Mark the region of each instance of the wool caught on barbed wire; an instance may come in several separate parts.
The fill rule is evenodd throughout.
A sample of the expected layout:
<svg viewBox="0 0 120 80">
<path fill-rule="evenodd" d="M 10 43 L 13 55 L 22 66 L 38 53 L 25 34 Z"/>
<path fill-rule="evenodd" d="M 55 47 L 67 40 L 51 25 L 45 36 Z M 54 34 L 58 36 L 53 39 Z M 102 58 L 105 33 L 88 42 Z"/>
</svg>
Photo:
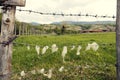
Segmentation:
<svg viewBox="0 0 120 80">
<path fill-rule="evenodd" d="M 42 54 L 45 54 L 47 50 L 47 49 L 50 47 L 47 46 L 43 47 L 42 52 Z"/>
<path fill-rule="evenodd" d="M 48 77 L 50 80 L 52 77 L 52 73 L 53 69 L 49 69 L 48 73 L 47 74 L 43 74 L 43 75 Z"/>
<path fill-rule="evenodd" d="M 35 48 L 38 55 L 40 54 L 40 46 L 36 45 Z"/>
<path fill-rule="evenodd" d="M 52 53 L 59 51 L 58 50 L 58 46 L 57 48 L 56 44 L 53 44 L 51 47 Z"/>
<path fill-rule="evenodd" d="M 28 50 L 30 50 L 30 46 L 28 44 L 27 49 Z"/>
<path fill-rule="evenodd" d="M 80 50 L 83 48 L 79 45 L 77 49 L 77 51 L 76 55 L 80 55 Z"/>
<path fill-rule="evenodd" d="M 95 42 L 94 41 L 91 45 L 91 48 L 95 51 L 97 51 L 99 47 L 99 45 Z"/>
<path fill-rule="evenodd" d="M 20 71 L 22 72 L 20 73 L 21 77 L 24 77 L 26 75 L 24 71 Z"/>
<path fill-rule="evenodd" d="M 74 44 L 71 49 L 72 50 L 76 49 L 75 48 Z"/>
<path fill-rule="evenodd" d="M 49 46 L 45 46 L 47 51 L 48 48 L 49 50 Z"/>
<path fill-rule="evenodd" d="M 91 44 L 88 43 L 87 48 L 86 46 L 86 51 L 91 49 Z"/>
<path fill-rule="evenodd" d="M 63 49 L 62 54 L 63 62 L 65 62 L 65 57 L 67 53 L 67 46 L 64 46 Z"/>
<path fill-rule="evenodd" d="M 91 43 L 90 45 L 89 42 L 86 48 L 86 51 L 92 49 L 93 51 L 97 51 L 99 47 L 99 45 L 95 42 Z"/>
<path fill-rule="evenodd" d="M 59 68 L 59 72 L 63 72 L 64 68 L 64 66 L 62 66 Z"/>
<path fill-rule="evenodd" d="M 53 69 L 50 69 L 48 75 L 49 80 L 52 76 L 52 73 Z"/>
<path fill-rule="evenodd" d="M 40 74 L 44 74 L 45 73 L 45 69 L 43 68 L 39 70 L 36 71 Z"/>
</svg>

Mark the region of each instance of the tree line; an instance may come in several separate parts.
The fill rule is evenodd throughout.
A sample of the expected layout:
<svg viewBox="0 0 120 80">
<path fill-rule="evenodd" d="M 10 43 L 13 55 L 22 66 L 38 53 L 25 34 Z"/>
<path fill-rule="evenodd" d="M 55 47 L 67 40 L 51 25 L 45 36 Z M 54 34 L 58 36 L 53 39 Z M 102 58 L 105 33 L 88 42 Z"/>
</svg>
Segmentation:
<svg viewBox="0 0 120 80">
<path fill-rule="evenodd" d="M 21 22 L 17 20 L 15 21 L 15 25 L 14 34 L 17 35 L 34 35 L 49 34 L 61 35 L 66 34 L 77 34 L 82 32 L 82 30 L 94 30 L 98 29 L 99 31 L 99 28 L 98 27 L 102 28 L 105 29 L 109 29 L 109 31 L 114 31 L 115 25 L 116 24 L 81 24 L 77 25 L 79 24 L 75 25 L 74 23 L 74 25 L 68 24 L 40 24 L 34 25 L 30 23 Z M 0 25 L 1 23 L 1 21 L 2 15 L 0 12 Z M 1 30 L 1 25 L 0 26 L 0 32 Z M 99 26 L 97 27 L 95 26 Z"/>
</svg>

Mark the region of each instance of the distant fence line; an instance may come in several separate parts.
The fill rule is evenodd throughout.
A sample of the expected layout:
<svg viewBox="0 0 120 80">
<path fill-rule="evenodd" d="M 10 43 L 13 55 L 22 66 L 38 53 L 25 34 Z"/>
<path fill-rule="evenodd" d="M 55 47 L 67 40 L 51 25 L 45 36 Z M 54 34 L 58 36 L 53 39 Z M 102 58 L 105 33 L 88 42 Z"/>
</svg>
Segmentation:
<svg viewBox="0 0 120 80">
<path fill-rule="evenodd" d="M 106 29 L 94 29 L 96 30 L 92 29 L 94 30 L 85 29 L 81 29 L 83 28 L 79 25 L 80 26 L 74 26 L 75 29 L 71 28 L 71 26 L 66 25 L 66 26 L 62 25 L 58 26 L 54 25 L 35 25 L 35 26 L 31 24 L 33 26 L 30 26 L 30 25 L 26 23 L 22 23 L 18 24 L 16 22 L 14 32 L 15 35 L 38 35 L 49 34 L 56 35 L 69 34 L 73 34 L 88 33 L 92 33 L 107 32 L 115 32 L 115 28 L 116 27 L 111 27 L 115 25 L 113 25 L 110 27 L 112 28 L 106 27 Z M 64 26 L 64 28 L 62 27 Z"/>
<path fill-rule="evenodd" d="M 19 25 L 15 25 L 14 34 L 17 35 L 37 35 L 41 34 L 41 31 L 39 30 L 33 30 L 35 29 L 28 27 L 30 26 L 24 25 L 20 26 L 22 25 L 17 26 Z"/>
</svg>

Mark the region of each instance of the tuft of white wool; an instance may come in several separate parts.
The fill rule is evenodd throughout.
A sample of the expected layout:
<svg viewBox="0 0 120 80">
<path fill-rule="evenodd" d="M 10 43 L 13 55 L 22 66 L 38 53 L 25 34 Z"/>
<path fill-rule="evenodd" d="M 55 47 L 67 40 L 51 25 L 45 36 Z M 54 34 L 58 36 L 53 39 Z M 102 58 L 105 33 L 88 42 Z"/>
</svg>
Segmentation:
<svg viewBox="0 0 120 80">
<path fill-rule="evenodd" d="M 76 49 L 75 48 L 74 44 L 71 49 L 72 50 Z"/>
<path fill-rule="evenodd" d="M 63 62 L 65 62 L 65 60 L 64 59 L 67 53 L 67 46 L 64 46 L 63 49 L 62 54 Z"/>
<path fill-rule="evenodd" d="M 95 42 L 91 43 L 93 44 L 88 44 L 87 48 L 86 46 L 86 51 L 91 49 L 95 51 L 97 51 L 99 47 L 99 45 Z"/>
<path fill-rule="evenodd" d="M 87 48 L 86 46 L 86 51 L 91 49 L 91 44 L 88 43 Z"/>
<path fill-rule="evenodd" d="M 49 80 L 52 76 L 52 69 L 50 69 L 48 75 Z"/>
<path fill-rule="evenodd" d="M 58 46 L 57 48 L 56 44 L 54 44 L 51 46 L 52 52 L 53 53 L 58 51 Z"/>
<path fill-rule="evenodd" d="M 79 45 L 77 49 L 77 51 L 76 55 L 80 55 L 80 51 L 82 47 Z"/>
<path fill-rule="evenodd" d="M 64 68 L 64 66 L 61 66 L 61 68 L 59 68 L 59 72 L 63 72 Z"/>
<path fill-rule="evenodd" d="M 28 44 L 27 49 L 28 50 L 30 50 L 30 46 Z"/>
<path fill-rule="evenodd" d="M 56 47 L 58 45 L 54 44 L 53 43 L 52 47 Z"/>
<path fill-rule="evenodd" d="M 41 70 L 38 70 L 38 73 L 44 74 L 45 70 L 43 67 Z"/>
<path fill-rule="evenodd" d="M 48 77 L 50 80 L 52 77 L 52 73 L 53 69 L 49 69 L 48 73 L 47 74 L 43 74 L 43 75 Z"/>
<path fill-rule="evenodd" d="M 95 51 L 97 51 L 99 47 L 99 45 L 95 42 L 94 41 L 91 45 L 91 48 Z"/>
<path fill-rule="evenodd" d="M 44 46 L 46 47 L 46 51 L 49 47 L 49 46 Z"/>
<path fill-rule="evenodd" d="M 31 74 L 35 74 L 34 75 L 37 73 L 35 72 L 37 71 L 33 70 L 32 69 Z"/>
<path fill-rule="evenodd" d="M 45 54 L 48 48 L 49 47 L 44 46 L 46 47 L 43 47 L 42 52 L 42 54 Z"/>
<path fill-rule="evenodd" d="M 23 71 L 22 70 L 20 74 L 23 78 L 25 76 L 25 72 Z"/>
<path fill-rule="evenodd" d="M 40 45 L 39 47 L 37 44 L 35 48 L 38 55 L 40 54 Z"/>
</svg>

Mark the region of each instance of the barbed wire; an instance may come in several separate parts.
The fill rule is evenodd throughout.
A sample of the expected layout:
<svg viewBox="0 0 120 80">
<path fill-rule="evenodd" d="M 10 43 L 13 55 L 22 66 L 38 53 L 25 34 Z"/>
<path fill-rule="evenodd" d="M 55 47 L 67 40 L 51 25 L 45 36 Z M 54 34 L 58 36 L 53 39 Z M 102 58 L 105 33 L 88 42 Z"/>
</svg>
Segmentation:
<svg viewBox="0 0 120 80">
<path fill-rule="evenodd" d="M 117 17 L 115 15 L 111 16 L 103 15 L 100 16 L 96 14 L 95 15 L 91 14 L 86 13 L 88 14 L 80 14 L 82 13 L 76 14 L 71 14 L 65 13 L 67 14 L 61 13 L 52 13 L 42 12 L 31 10 L 29 10 L 17 9 L 18 11 L 23 12 L 21 11 L 25 12 L 34 13 L 42 15 L 46 15 L 57 16 L 77 16 L 75 17 L 79 16 L 88 17 L 101 18 L 111 18 L 115 19 Z"/>
<path fill-rule="evenodd" d="M 62 75 L 61 72 L 63 72 L 70 75 L 67 76 L 73 75 L 71 76 L 75 76 L 75 77 L 80 75 L 81 74 L 82 74 L 81 78 L 83 78 L 83 76 L 89 77 L 86 75 L 88 74 L 84 74 L 86 73 L 82 71 L 84 71 L 94 69 L 92 68 L 97 69 L 99 67 L 107 67 L 105 66 L 109 67 L 111 65 L 102 64 L 104 65 L 98 65 L 96 64 L 92 65 L 94 64 L 90 65 L 86 63 L 85 64 L 77 65 L 71 65 L 67 66 L 63 65 L 63 66 L 59 66 L 59 68 L 54 66 L 55 67 L 47 68 L 37 68 L 32 70 L 32 69 L 27 71 L 26 69 L 25 71 L 25 75 L 29 76 L 30 74 L 30 76 L 34 75 L 38 75 L 46 77 L 43 75 L 46 73 L 51 69 L 53 74 L 55 75 L 51 77 L 59 77 L 63 78 L 61 77 L 65 75 L 62 73 Z M 18 74 L 17 76 L 21 77 L 19 76 L 23 77 L 19 74 L 23 71 L 25 70 L 22 70 L 18 72 L 13 71 L 15 72 L 12 72 L 13 75 Z M 95 76 L 96 74 L 96 72 L 92 72 L 93 75 L 91 76 Z M 43 69 L 44 69 L 44 73 L 39 72 Z M 74 71 L 76 73 L 71 73 L 71 71 Z M 54 73 L 59 72 L 60 74 L 56 74 Z M 63 69 L 61 71 L 59 70 L 63 67 Z M 27 77 L 25 78 L 30 78 L 28 77 Z M 104 73 L 106 73 L 105 71 Z M 31 80 L 31 78 L 29 79 Z"/>
<path fill-rule="evenodd" d="M 14 45 L 20 45 L 25 46 L 29 46 L 33 47 L 38 46 L 44 47 L 48 45 L 46 45 L 35 44 L 25 43 L 17 42 L 13 42 Z M 72 48 L 73 46 L 77 47 L 79 45 L 85 44 L 86 43 L 86 45 L 89 44 L 85 42 L 80 42 L 82 43 L 76 44 L 66 45 L 67 47 Z M 99 45 L 104 46 L 112 46 L 116 44 L 114 43 L 98 43 Z M 59 47 L 63 47 L 64 46 L 56 45 Z M 47 46 L 51 47 L 50 46 L 50 45 Z"/>
<path fill-rule="evenodd" d="M 13 42 L 13 44 L 15 44 L 15 45 L 22 45 L 22 46 L 31 46 L 31 47 L 40 46 L 40 47 L 44 47 L 48 45 L 30 44 L 29 43 L 19 43 L 19 42 Z M 68 45 L 66 45 L 67 47 L 72 48 L 72 46 L 77 46 L 80 45 L 80 44 L 77 45 L 77 44 L 70 45 L 68 46 Z M 63 47 L 63 46 L 59 46 L 57 45 L 58 47 Z M 81 43 L 82 44 L 82 43 Z M 52 44 L 53 45 L 53 44 Z M 49 46 L 50 47 L 50 46 Z"/>
</svg>

